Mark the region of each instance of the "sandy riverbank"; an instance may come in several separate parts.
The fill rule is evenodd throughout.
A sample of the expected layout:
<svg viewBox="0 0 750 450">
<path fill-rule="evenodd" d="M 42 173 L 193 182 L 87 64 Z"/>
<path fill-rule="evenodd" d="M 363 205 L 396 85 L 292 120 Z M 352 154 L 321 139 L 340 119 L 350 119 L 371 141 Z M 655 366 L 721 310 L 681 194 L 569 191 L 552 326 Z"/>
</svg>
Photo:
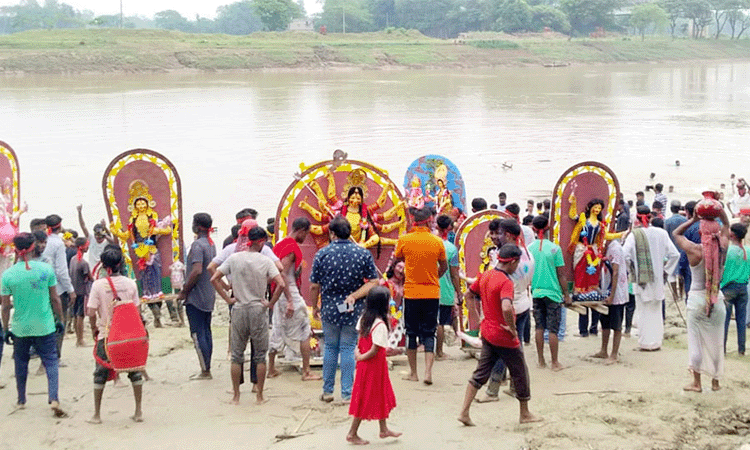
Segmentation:
<svg viewBox="0 0 750 450">
<path fill-rule="evenodd" d="M 534 347 L 525 346 L 532 384 L 532 410 L 546 419 L 542 423 L 520 426 L 517 422 L 517 401 L 504 395 L 498 403 L 475 405 L 471 412 L 478 427 L 465 428 L 455 420 L 468 378 L 476 364 L 455 346 L 448 349 L 449 360 L 436 363 L 432 387 L 401 380 L 406 370 L 405 356 L 396 357 L 391 377 L 399 404 L 389 420 L 393 429 L 404 432 L 399 440 L 379 441 L 376 423 L 364 423 L 360 435 L 372 441 L 372 448 L 434 449 L 436 444 L 458 449 L 484 448 L 489 444 L 499 449 L 735 449 L 750 441 L 750 389 L 748 362 L 737 355 L 734 331 L 730 331 L 725 377 L 722 391 L 697 394 L 681 391 L 688 380 L 685 330 L 673 304 L 669 305 L 666 338 L 662 351 L 650 353 L 635 352 L 637 337 L 623 339 L 620 363 L 610 367 L 591 357 L 601 343 L 597 337 L 576 338 L 577 315 L 568 312 L 568 336 L 561 346 L 561 361 L 568 368 L 558 373 L 536 367 Z M 129 387 L 106 389 L 102 415 L 105 424 L 96 427 L 85 422 L 92 415 L 91 347 L 74 348 L 72 335 L 66 338 L 64 357 L 67 367 L 61 369 L 61 401 L 72 417 L 53 420 L 45 404 L 45 377 L 30 376 L 28 409 L 11 413 L 15 394 L 10 348 L 5 348 L 0 380 L 7 385 L 0 392 L 3 437 L 0 449 L 41 448 L 72 449 L 222 449 L 226 448 L 321 449 L 350 448 L 344 438 L 350 422 L 345 405 L 320 403 L 321 382 L 300 382 L 298 373 L 289 367 L 280 377 L 267 382 L 269 403 L 256 407 L 246 385 L 240 407 L 224 403 L 230 396 L 229 365 L 225 356 L 227 337 L 225 316 L 220 312 L 214 326 L 213 381 L 187 381 L 198 365 L 186 328 L 151 329 L 150 381 L 144 386 L 144 422 L 136 424 L 127 419 L 132 412 L 132 395 Z M 298 438 L 276 442 L 276 435 L 293 432 L 311 409 Z"/>
</svg>

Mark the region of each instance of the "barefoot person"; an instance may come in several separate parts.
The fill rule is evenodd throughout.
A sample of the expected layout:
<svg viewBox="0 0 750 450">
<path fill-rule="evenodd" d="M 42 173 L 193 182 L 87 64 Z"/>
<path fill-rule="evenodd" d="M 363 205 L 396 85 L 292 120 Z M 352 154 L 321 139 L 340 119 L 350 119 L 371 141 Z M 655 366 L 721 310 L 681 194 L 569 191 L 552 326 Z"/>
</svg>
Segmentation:
<svg viewBox="0 0 750 450">
<path fill-rule="evenodd" d="M 249 340 L 252 344 L 253 352 L 252 356 L 257 368 L 256 400 L 259 405 L 265 401 L 263 392 L 266 375 L 266 357 L 269 337 L 268 326 L 268 312 L 282 290 L 288 290 L 283 278 L 279 273 L 273 261 L 259 252 L 267 240 L 266 231 L 257 226 L 247 231 L 247 243 L 246 250 L 234 253 L 219 266 L 211 278 L 211 282 L 221 297 L 229 304 L 233 305 L 231 316 L 231 376 L 233 388 L 232 404 L 239 404 L 240 394 L 240 383 L 244 361 L 244 354 Z M 269 281 L 275 282 L 277 286 L 271 304 L 264 298 Z M 234 296 L 229 295 L 222 280 L 225 275 L 229 279 Z"/>
<path fill-rule="evenodd" d="M 544 237 L 549 221 L 547 216 L 539 215 L 532 220 L 532 228 L 539 238 L 530 245 L 529 249 L 534 258 L 535 268 L 531 286 L 534 308 L 535 330 L 535 337 L 538 360 L 538 365 L 542 368 L 546 367 L 544 355 L 544 332 L 548 330 L 548 335 L 551 358 L 551 367 L 553 371 L 558 371 L 563 368 L 558 359 L 559 335 L 561 319 L 565 313 L 565 309 L 561 307 L 564 299 L 566 305 L 570 305 L 572 301 L 568 288 L 568 284 L 564 268 L 565 264 L 561 247 Z"/>
<path fill-rule="evenodd" d="M 605 358 L 605 364 L 613 364 L 617 362 L 620 342 L 622 335 L 622 328 L 625 306 L 628 302 L 628 278 L 624 255 L 620 241 L 616 239 L 608 242 L 606 253 L 606 262 L 610 267 L 610 271 L 603 271 L 602 286 L 610 289 L 610 295 L 605 299 L 604 304 L 608 306 L 608 314 L 601 314 L 602 333 L 601 350 L 592 356 L 598 358 Z M 608 354 L 608 347 L 610 332 L 612 333 L 612 352 Z"/>
<path fill-rule="evenodd" d="M 529 288 L 535 272 L 535 264 L 533 256 L 523 244 L 519 244 L 522 253 L 516 270 L 509 274 L 514 289 L 513 304 L 515 315 L 514 321 L 520 334 L 530 321 L 530 311 L 532 304 L 532 299 L 529 294 Z M 507 244 L 518 243 L 522 238 L 522 230 L 520 224 L 515 219 L 493 219 L 489 226 L 490 237 L 498 250 Z M 498 359 L 492 370 L 487 390 L 485 396 L 477 400 L 479 403 L 499 401 L 499 390 L 504 378 L 506 367 L 502 359 Z M 511 379 L 510 389 L 506 393 L 515 395 L 515 388 Z"/>
<path fill-rule="evenodd" d="M 449 233 L 453 230 L 453 221 L 449 215 L 442 214 L 437 217 L 436 222 L 440 236 L 444 244 L 449 270 L 440 277 L 440 294 L 439 315 L 437 332 L 436 359 L 440 360 L 446 358 L 443 350 L 443 346 L 445 339 L 445 333 L 444 326 L 449 325 L 457 331 L 456 325 L 459 315 L 455 313 L 457 306 L 460 306 L 457 301 L 462 301 L 459 273 L 459 266 L 458 251 L 456 247 L 448 238 Z"/>
<path fill-rule="evenodd" d="M 362 300 L 377 283 L 378 274 L 371 252 L 355 244 L 351 239 L 351 225 L 343 216 L 337 216 L 330 222 L 329 229 L 330 244 L 317 252 L 314 258 L 310 278 L 310 298 L 313 303 L 313 314 L 321 319 L 324 334 L 323 391 L 320 400 L 326 402 L 333 401 L 336 372 L 340 356 L 341 382 L 341 393 L 343 401 L 349 401 L 351 397 L 355 366 L 355 348 L 357 341 L 356 323 L 363 308 Z"/>
<path fill-rule="evenodd" d="M 15 366 L 15 374 L 18 397 L 16 405 L 19 409 L 26 406 L 26 387 L 31 346 L 33 346 L 39 356 L 46 371 L 48 386 L 48 401 L 56 418 L 67 416 L 60 407 L 58 395 L 58 355 L 56 343 L 56 334 L 64 331 L 62 322 L 56 321 L 53 312 L 59 317 L 63 317 L 61 303 L 56 290 L 57 282 L 53 268 L 44 262 L 30 260 L 34 245 L 34 237 L 29 233 L 21 233 L 13 239 L 16 255 L 16 263 L 3 273 L 0 293 L 2 300 L 2 324 L 5 343 L 13 346 L 13 355 Z M 13 321 L 9 320 L 11 308 L 14 308 Z"/>
<path fill-rule="evenodd" d="M 70 278 L 66 256 L 66 247 L 60 235 L 62 228 L 61 224 L 62 220 L 60 216 L 53 214 L 48 216 L 44 219 L 47 227 L 48 239 L 43 255 L 50 263 L 54 270 L 57 281 L 57 293 L 61 301 L 63 315 L 56 319 L 64 324 L 68 322 L 68 309 L 71 303 L 75 301 L 75 293 Z M 61 358 L 64 334 L 64 330 L 57 335 L 57 347 L 58 357 Z"/>
<path fill-rule="evenodd" d="M 87 304 L 87 310 L 93 335 L 96 341 L 96 356 L 105 363 L 109 363 L 109 359 L 105 349 L 105 344 L 111 324 L 114 306 L 113 299 L 118 298 L 122 301 L 132 302 L 136 305 L 140 305 L 137 285 L 135 281 L 125 276 L 121 275 L 124 259 L 122 252 L 119 248 L 112 246 L 105 249 L 99 257 L 102 265 L 108 273 L 108 277 L 96 280 L 92 285 Z M 114 380 L 117 376 L 114 372 L 97 361 L 94 376 L 94 414 L 89 422 L 95 424 L 101 424 L 101 406 L 105 384 L 110 379 Z M 131 419 L 136 422 L 142 422 L 142 386 L 144 379 L 142 372 L 129 372 L 127 377 L 131 380 L 135 404 L 135 411 Z"/>
<path fill-rule="evenodd" d="M 310 221 L 302 216 L 292 222 L 292 233 L 286 238 L 278 242 L 274 247 L 273 251 L 280 260 L 283 268 L 282 273 L 291 296 L 275 303 L 272 321 L 272 330 L 269 345 L 270 350 L 269 354 L 268 377 L 272 378 L 280 374 L 275 368 L 275 357 L 277 353 L 283 350 L 287 342 L 298 342 L 302 359 L 302 381 L 321 380 L 321 377 L 310 372 L 310 359 L 311 353 L 310 340 L 311 332 L 310 321 L 307 306 L 300 292 L 301 281 L 300 277 L 303 261 L 301 249 L 298 245 L 303 243 L 309 234 L 310 226 Z"/>
<path fill-rule="evenodd" d="M 726 251 L 729 233 L 729 223 L 726 213 L 722 208 L 720 216 L 721 225 L 714 219 L 700 219 L 701 244 L 696 244 L 684 237 L 685 231 L 702 216 L 701 201 L 696 207 L 695 215 L 672 232 L 676 243 L 687 255 L 690 266 L 692 281 L 687 303 L 687 320 L 689 367 L 693 377 L 692 382 L 683 388 L 687 391 L 702 392 L 701 373 L 712 378 L 712 391 L 720 390 L 719 380 L 723 376 L 724 364 L 724 330 L 726 310 L 723 300 L 718 297 L 719 287 L 722 276 L 723 264 L 721 254 Z"/>
<path fill-rule="evenodd" d="M 399 437 L 401 433 L 390 430 L 386 422 L 391 410 L 395 408 L 396 401 L 389 376 L 386 355 L 388 344 L 388 311 L 390 296 L 389 289 L 380 285 L 370 290 L 365 301 L 365 308 L 358 324 L 359 336 L 358 347 L 355 351 L 356 365 L 356 373 L 349 410 L 349 414 L 354 417 L 346 440 L 356 445 L 364 445 L 370 443 L 358 436 L 358 430 L 362 420 L 379 420 L 380 438 Z"/>
<path fill-rule="evenodd" d="M 477 367 L 468 383 L 463 404 L 463 408 L 457 420 L 467 426 L 474 426 L 469 414 L 471 404 L 480 388 L 488 381 L 492 370 L 498 360 L 502 360 L 508 368 L 515 387 L 516 396 L 520 406 L 519 422 L 524 423 L 542 420 L 529 412 L 528 405 L 530 394 L 529 377 L 517 331 L 513 304 L 514 288 L 510 276 L 518 267 L 522 251 L 515 244 L 505 244 L 498 252 L 499 261 L 497 266 L 482 273 L 465 294 L 465 299 L 473 299 L 477 297 L 481 299 L 484 317 L 480 325 L 482 340 L 482 348 Z"/>
<path fill-rule="evenodd" d="M 438 320 L 440 289 L 439 279 L 448 269 L 445 248 L 441 239 L 431 233 L 428 226 L 432 216 L 429 208 L 411 209 L 414 225 L 409 233 L 400 237 L 394 252 L 394 261 L 405 261 L 404 310 L 404 318 L 407 341 L 407 357 L 411 373 L 405 378 L 409 381 L 418 381 L 417 368 L 417 350 L 419 342 L 424 346 L 425 362 L 425 384 L 432 385 L 432 368 L 434 360 L 435 337 Z"/>
<path fill-rule="evenodd" d="M 741 223 L 735 223 L 730 226 L 729 243 L 721 284 L 721 289 L 725 299 L 727 310 L 725 322 L 724 350 L 726 354 L 726 345 L 732 309 L 734 307 L 737 332 L 738 355 L 744 356 L 746 340 L 746 317 L 748 298 L 748 281 L 750 277 L 750 259 L 747 258 L 750 251 L 750 246 L 742 245 L 747 233 L 747 227 Z"/>
<path fill-rule="evenodd" d="M 72 310 L 76 340 L 76 346 L 81 347 L 85 345 L 83 339 L 85 311 L 91 285 L 93 281 L 89 264 L 84 258 L 84 254 L 89 250 L 89 243 L 86 237 L 80 237 L 75 239 L 75 244 L 77 251 L 76 255 L 70 260 L 69 270 L 72 284 L 76 295 Z"/>
<path fill-rule="evenodd" d="M 206 268 L 216 255 L 216 250 L 213 242 L 209 236 L 212 225 L 212 217 L 206 213 L 196 213 L 193 218 L 193 232 L 197 235 L 197 239 L 192 243 L 187 259 L 187 265 L 189 272 L 183 288 L 177 295 L 177 300 L 185 300 L 185 311 L 188 318 L 190 333 L 198 355 L 201 373 L 191 376 L 191 379 L 198 380 L 213 379 L 210 371 L 213 346 L 213 341 L 211 329 L 211 320 L 215 302 L 215 290 L 210 281 L 211 275 Z"/>
</svg>

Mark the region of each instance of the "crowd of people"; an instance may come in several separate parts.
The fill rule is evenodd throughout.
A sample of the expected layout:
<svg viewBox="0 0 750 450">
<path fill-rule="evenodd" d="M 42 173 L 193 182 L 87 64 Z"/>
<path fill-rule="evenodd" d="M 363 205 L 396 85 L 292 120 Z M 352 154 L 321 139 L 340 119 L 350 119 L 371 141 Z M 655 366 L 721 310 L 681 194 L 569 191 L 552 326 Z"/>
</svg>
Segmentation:
<svg viewBox="0 0 750 450">
<path fill-rule="evenodd" d="M 508 213 L 489 222 L 492 262 L 482 273 L 466 274 L 459 271 L 458 251 L 451 238 L 458 219 L 426 206 L 409 210 L 412 228 L 398 239 L 385 276 L 379 273 L 372 252 L 352 239 L 352 223 L 340 214 L 327 224 L 329 244 L 320 249 L 312 260 L 309 292 L 302 292 L 303 245 L 312 227 L 307 217 L 290 217 L 290 234 L 272 246 L 268 229 L 257 224 L 257 212 L 247 207 L 236 215 L 237 223 L 219 250 L 211 237 L 213 221 L 208 213 L 196 213 L 192 220 L 193 241 L 185 259 L 185 277 L 174 300 L 166 301 L 171 320 L 179 326 L 186 315 L 201 370 L 190 378 L 210 381 L 213 352 L 212 317 L 217 295 L 230 306 L 231 403 L 239 404 L 249 343 L 250 380 L 257 404 L 265 403 L 264 389 L 267 378 L 277 377 L 276 358 L 287 346 L 300 349 L 303 382 L 322 380 L 321 402 L 334 401 L 336 374 L 340 370 L 340 400 L 348 402 L 353 421 L 346 440 L 354 444 L 368 443 L 357 434 L 362 420 L 379 420 L 381 438 L 400 436 L 385 423 L 396 404 L 386 359 L 395 345 L 389 341 L 393 320 L 392 304 L 397 298 L 403 306 L 404 344 L 409 370 L 404 380 L 432 385 L 435 362 L 445 358 L 446 326 L 458 331 L 464 309 L 481 319 L 478 363 L 469 379 L 458 421 L 471 427 L 470 407 L 482 386 L 490 384 L 479 402 L 497 401 L 501 384 L 509 372 L 510 392 L 519 402 L 521 424 L 542 420 L 530 412 L 531 384 L 523 345 L 530 342 L 532 316 L 538 367 L 564 370 L 558 344 L 565 336 L 566 308 L 595 291 L 608 313 L 600 315 L 594 308 L 579 316 L 579 337 L 601 334 L 601 348 L 593 356 L 617 364 L 622 336 L 629 336 L 637 311 L 638 347 L 644 351 L 658 351 L 663 343 L 666 290 L 687 309 L 689 367 L 693 378 L 684 390 L 701 392 L 701 375 L 709 376 L 713 390 L 719 390 L 732 308 L 737 325 L 738 353 L 744 355 L 750 267 L 747 227 L 750 223 L 750 195 L 743 179 L 737 181 L 732 199 L 724 207 L 719 191 L 706 191 L 704 199 L 684 203 L 668 199 L 661 184 L 653 185 L 654 201 L 647 205 L 643 191 L 636 194 L 635 202 L 618 199 L 611 234 L 606 228 L 602 200 L 591 200 L 582 214 L 569 248 L 552 242 L 549 230 L 550 201 L 527 201 L 525 214 L 501 192 L 492 208 Z M 99 424 L 104 385 L 118 376 L 109 364 L 105 347 L 116 301 L 140 305 L 139 285 L 126 276 L 126 257 L 103 221 L 89 234 L 79 205 L 78 216 L 82 236 L 64 228 L 58 214 L 31 221 L 31 231 L 18 233 L 13 240 L 15 262 L 3 272 L 1 286 L 3 343 L 13 346 L 18 409 L 25 407 L 29 360 L 37 354 L 48 380 L 48 401 L 56 417 L 66 416 L 58 397 L 58 376 L 66 327 L 70 324 L 78 346 L 85 346 L 84 318 L 88 316 L 95 346 L 94 412 L 90 422 Z M 312 319 L 321 321 L 324 343 L 322 376 L 311 371 L 311 318 L 306 305 L 312 304 Z M 135 400 L 134 422 L 144 420 L 141 405 L 145 370 L 128 371 Z M 565 251 L 582 263 L 583 272 L 565 270 Z M 160 302 L 149 302 L 155 327 L 161 327 Z M 472 200 L 472 212 L 488 209 L 485 199 Z M 424 368 L 419 372 L 418 350 L 424 351 Z M 590 275 L 598 274 L 592 291 Z M 600 246 L 594 247 L 594 238 L 600 235 Z M 551 356 L 547 366 L 545 343 Z"/>
</svg>

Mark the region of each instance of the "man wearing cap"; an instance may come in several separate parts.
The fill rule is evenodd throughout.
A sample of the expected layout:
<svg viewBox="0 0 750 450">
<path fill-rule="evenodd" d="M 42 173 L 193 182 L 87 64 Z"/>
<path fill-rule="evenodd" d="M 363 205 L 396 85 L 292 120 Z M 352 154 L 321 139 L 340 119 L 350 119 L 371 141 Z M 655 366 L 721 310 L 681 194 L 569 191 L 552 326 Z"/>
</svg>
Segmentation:
<svg viewBox="0 0 750 450">
<path fill-rule="evenodd" d="M 51 262 L 57 282 L 56 291 L 61 301 L 62 309 L 62 316 L 55 319 L 65 324 L 68 319 L 67 317 L 69 305 L 75 301 L 75 292 L 70 278 L 66 256 L 66 248 L 62 239 L 59 234 L 62 229 L 60 216 L 53 214 L 45 217 L 45 224 L 47 225 L 48 235 L 47 244 L 42 256 Z M 61 353 L 64 335 L 64 331 L 57 334 L 57 344 L 58 358 L 61 358 Z M 64 366 L 61 362 L 60 366 Z"/>
<path fill-rule="evenodd" d="M 411 209 L 414 225 L 409 233 L 399 238 L 394 254 L 394 263 L 405 261 L 404 306 L 404 321 L 407 340 L 407 356 L 411 372 L 405 379 L 409 381 L 418 381 L 417 368 L 417 353 L 418 343 L 423 344 L 425 356 L 425 384 L 432 385 L 432 366 L 434 361 L 435 341 L 439 309 L 440 286 L 439 279 L 448 269 L 445 248 L 441 239 L 433 234 L 428 227 L 432 216 L 429 208 Z"/>
<path fill-rule="evenodd" d="M 282 290 L 288 292 L 288 288 L 273 261 L 259 252 L 265 245 L 267 237 L 266 231 L 257 226 L 244 232 L 247 239 L 246 249 L 233 254 L 217 268 L 211 277 L 211 282 L 219 294 L 232 308 L 230 324 L 231 374 L 233 393 L 232 404 L 238 404 L 240 397 L 240 385 L 244 355 L 249 340 L 253 349 L 252 358 L 257 368 L 256 401 L 259 405 L 264 402 L 263 391 L 266 374 L 266 355 L 268 351 L 269 334 L 268 329 L 268 311 L 279 297 L 278 293 Z M 277 287 L 270 303 L 265 299 L 267 283 L 274 281 Z M 226 275 L 232 286 L 233 296 L 230 296 L 221 280 Z"/>
<path fill-rule="evenodd" d="M 634 288 L 636 300 L 636 309 L 640 310 L 638 323 L 639 331 L 639 348 L 644 351 L 660 350 L 663 340 L 664 326 L 662 314 L 662 303 L 665 299 L 664 284 L 663 280 L 664 274 L 673 274 L 681 256 L 664 229 L 649 226 L 650 210 L 645 204 L 637 207 L 637 219 L 632 233 L 627 236 L 623 249 L 627 263 L 633 265 L 634 269 L 633 275 L 635 279 Z"/>
<path fill-rule="evenodd" d="M 76 208 L 77 208 L 79 224 L 83 233 L 85 238 L 89 241 L 88 258 L 90 268 L 94 268 L 100 260 L 100 256 L 106 245 L 115 243 L 115 242 L 105 224 L 104 220 L 94 225 L 93 229 L 94 239 L 91 239 L 91 236 L 83 218 L 82 211 L 82 205 L 78 204 Z"/>
</svg>

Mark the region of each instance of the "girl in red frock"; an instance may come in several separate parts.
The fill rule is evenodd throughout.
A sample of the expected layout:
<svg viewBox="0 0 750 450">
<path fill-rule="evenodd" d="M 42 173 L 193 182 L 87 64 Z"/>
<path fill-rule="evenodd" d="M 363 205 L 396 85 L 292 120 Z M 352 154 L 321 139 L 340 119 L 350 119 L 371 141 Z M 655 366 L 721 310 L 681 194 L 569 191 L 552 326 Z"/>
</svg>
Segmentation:
<svg viewBox="0 0 750 450">
<path fill-rule="evenodd" d="M 356 365 L 356 371 L 349 411 L 354 418 L 347 437 L 348 442 L 358 445 L 370 443 L 362 439 L 357 434 L 359 426 L 362 420 L 379 420 L 381 438 L 398 437 L 401 433 L 393 432 L 387 427 L 386 422 L 390 412 L 396 405 L 395 397 L 389 377 L 386 356 L 386 350 L 388 346 L 388 333 L 387 316 L 390 294 L 388 287 L 376 286 L 370 290 L 366 298 L 365 307 L 359 322 L 359 342 L 355 351 Z"/>
</svg>

